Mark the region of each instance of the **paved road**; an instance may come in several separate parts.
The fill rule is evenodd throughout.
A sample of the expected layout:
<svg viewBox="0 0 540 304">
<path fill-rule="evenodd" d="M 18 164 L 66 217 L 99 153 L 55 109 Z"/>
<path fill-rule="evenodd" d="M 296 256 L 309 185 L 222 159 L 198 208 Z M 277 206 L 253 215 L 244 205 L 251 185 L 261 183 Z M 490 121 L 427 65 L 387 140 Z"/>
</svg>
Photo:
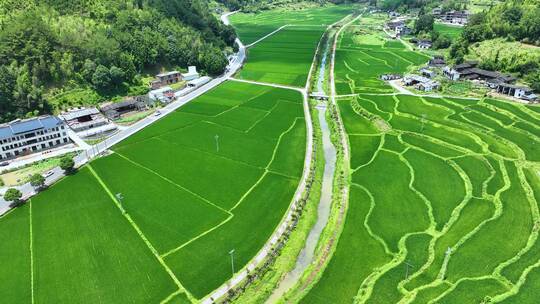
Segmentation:
<svg viewBox="0 0 540 304">
<path fill-rule="evenodd" d="M 79 153 L 75 158 L 76 167 L 80 167 L 107 150 L 112 146 L 125 139 L 162 118 L 199 96 L 207 92 L 227 80 L 242 67 L 243 62 L 245 59 L 245 47 L 238 38 L 235 42 L 239 45 L 239 50 L 234 59 L 228 66 L 226 73 L 214 79 L 200 88 L 182 97 L 160 109 L 161 116 L 151 115 L 141 120 L 129 127 L 119 132 L 103 141 L 93 146 L 88 146 Z M 53 174 L 46 178 L 46 185 L 50 185 L 62 178 L 64 175 L 63 171 L 58 167 L 53 169 Z M 27 199 L 36 194 L 34 188 L 28 183 L 17 187 L 23 194 L 23 199 Z M 8 189 L 5 187 L 0 190 L 0 216 L 10 210 L 9 203 L 3 199 L 3 193 Z"/>
</svg>

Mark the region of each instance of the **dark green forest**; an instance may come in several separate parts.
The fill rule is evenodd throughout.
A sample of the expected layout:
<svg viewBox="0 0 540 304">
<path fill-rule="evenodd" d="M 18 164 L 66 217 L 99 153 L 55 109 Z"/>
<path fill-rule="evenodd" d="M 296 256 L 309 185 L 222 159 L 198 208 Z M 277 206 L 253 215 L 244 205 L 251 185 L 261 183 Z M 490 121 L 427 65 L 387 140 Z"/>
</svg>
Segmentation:
<svg viewBox="0 0 540 304">
<path fill-rule="evenodd" d="M 84 88 L 103 98 L 116 93 L 128 92 L 130 87 L 145 87 L 140 75 L 147 68 L 159 65 L 184 67 L 188 65 L 195 65 L 204 72 L 213 75 L 222 73 L 227 63 L 224 50 L 233 46 L 235 37 L 234 28 L 224 25 L 213 16 L 204 0 L 1 0 L 0 5 L 0 121 L 8 121 L 17 118 L 52 112 L 54 108 L 49 101 L 56 93 L 71 89 Z"/>
</svg>

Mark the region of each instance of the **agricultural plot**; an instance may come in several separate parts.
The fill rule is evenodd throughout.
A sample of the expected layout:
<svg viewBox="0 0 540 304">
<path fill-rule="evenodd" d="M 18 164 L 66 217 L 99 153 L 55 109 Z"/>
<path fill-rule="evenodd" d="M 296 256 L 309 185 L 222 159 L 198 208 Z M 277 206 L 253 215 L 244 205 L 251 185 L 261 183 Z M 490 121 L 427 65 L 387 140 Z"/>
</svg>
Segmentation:
<svg viewBox="0 0 540 304">
<path fill-rule="evenodd" d="M 256 14 L 236 14 L 230 17 L 232 24 L 236 28 L 243 43 L 248 45 L 271 33 L 276 30 L 281 29 L 270 36 L 247 49 L 248 57 L 247 62 L 244 67 L 236 77 L 241 79 L 300 87 L 304 87 L 306 82 L 315 51 L 319 41 L 327 26 L 341 19 L 352 12 L 352 6 L 327 6 L 327 7 L 298 10 L 273 10 Z"/>
<path fill-rule="evenodd" d="M 295 91 L 230 81 L 219 86 L 114 147 L 111 154 L 93 161 L 74 175 L 66 178 L 0 220 L 0 231 L 2 266 L 0 296 L 9 303 L 30 303 L 32 297 L 39 303 L 158 303 L 167 299 L 168 303 L 181 303 L 204 297 L 232 276 L 229 252 L 235 249 L 235 269 L 239 270 L 260 250 L 283 217 L 291 202 L 302 174 L 305 154 L 306 130 L 301 93 Z"/>
<path fill-rule="evenodd" d="M 314 26 L 310 27 L 300 26 L 291 26 L 283 29 L 248 49 L 248 59 L 246 64 L 237 77 L 243 79 L 301 87 L 305 85 L 316 48 L 321 37 L 326 28 L 322 26 Z"/>
<path fill-rule="evenodd" d="M 462 32 L 464 27 L 451 25 L 441 23 L 435 23 L 434 26 L 434 30 L 440 33 L 440 34 L 447 35 L 453 40 L 458 39 Z"/>
<path fill-rule="evenodd" d="M 243 43 L 247 45 L 252 43 L 266 35 L 285 25 L 322 26 L 326 26 L 331 24 L 351 13 L 351 6 L 343 5 L 338 6 L 332 5 L 330 6 L 313 8 L 298 10 L 284 9 L 280 9 L 265 11 L 256 14 L 244 13 L 235 14 L 230 17 L 231 23 L 235 28 L 239 37 Z"/>
<path fill-rule="evenodd" d="M 351 192 L 346 222 L 335 253 L 320 280 L 303 299 L 304 303 L 328 303 L 331 298 L 341 303 L 357 301 L 368 303 L 477 303 L 490 299 L 494 303 L 534 303 L 540 294 L 533 286 L 540 284 L 538 270 L 540 256 L 537 224 L 540 219 L 540 163 L 537 159 L 540 139 L 536 132 L 540 116 L 533 107 L 493 100 L 468 100 L 453 98 L 424 98 L 406 95 L 362 95 L 338 99 L 338 104 L 351 147 Z M 383 120 L 390 128 L 379 128 Z M 513 157 L 508 157 L 508 150 L 513 151 Z"/>
<path fill-rule="evenodd" d="M 339 38 L 338 45 L 336 52 L 335 70 L 336 88 L 337 94 L 342 95 L 361 93 L 390 93 L 394 91 L 388 84 L 379 79 L 381 75 L 395 73 L 402 74 L 412 67 L 426 63 L 429 58 L 422 54 L 406 50 L 404 46 L 398 41 L 389 40 L 373 30 L 368 30 L 351 26 L 345 30 Z"/>
</svg>

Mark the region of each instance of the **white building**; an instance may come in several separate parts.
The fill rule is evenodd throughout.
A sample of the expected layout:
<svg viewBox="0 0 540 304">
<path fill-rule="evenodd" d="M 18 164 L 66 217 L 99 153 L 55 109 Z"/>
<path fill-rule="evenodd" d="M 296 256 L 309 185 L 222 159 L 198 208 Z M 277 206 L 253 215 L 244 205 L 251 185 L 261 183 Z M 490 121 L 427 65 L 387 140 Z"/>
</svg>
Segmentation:
<svg viewBox="0 0 540 304">
<path fill-rule="evenodd" d="M 167 103 L 171 102 L 174 98 L 174 92 L 171 87 L 166 86 L 168 87 L 163 87 L 159 89 L 150 91 L 148 94 L 148 97 L 151 102 L 158 101 L 162 102 L 163 103 Z"/>
<path fill-rule="evenodd" d="M 187 83 L 188 87 L 191 87 L 198 88 L 211 81 L 211 78 L 207 76 L 203 76 L 203 77 L 190 81 Z"/>
<path fill-rule="evenodd" d="M 199 78 L 199 74 L 196 70 L 196 66 L 190 66 L 188 67 L 188 71 L 187 73 L 183 73 L 182 76 L 185 81 L 188 81 L 193 80 Z"/>
<path fill-rule="evenodd" d="M 26 155 L 36 152 L 50 149 L 70 142 L 65 125 L 60 119 L 54 116 L 42 116 L 40 117 L 22 120 L 16 120 L 7 124 L 0 125 L 0 160 L 11 159 L 19 156 Z"/>
</svg>

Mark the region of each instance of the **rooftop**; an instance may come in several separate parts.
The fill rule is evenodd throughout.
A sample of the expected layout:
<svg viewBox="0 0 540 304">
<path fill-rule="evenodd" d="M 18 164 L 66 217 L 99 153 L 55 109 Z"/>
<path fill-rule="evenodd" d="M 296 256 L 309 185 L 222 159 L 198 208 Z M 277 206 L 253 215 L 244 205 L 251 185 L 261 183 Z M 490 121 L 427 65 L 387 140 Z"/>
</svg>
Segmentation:
<svg viewBox="0 0 540 304">
<path fill-rule="evenodd" d="M 181 72 L 177 71 L 171 71 L 169 72 L 161 73 L 156 75 L 156 77 L 163 77 L 171 75 L 179 74 Z"/>
<path fill-rule="evenodd" d="M 62 125 L 62 121 L 58 117 L 48 115 L 44 116 L 22 120 L 16 120 L 7 124 L 0 125 L 0 139 L 4 139 L 9 138 L 16 135 L 40 129 L 48 129 L 56 127 Z"/>
<path fill-rule="evenodd" d="M 60 115 L 63 119 L 67 121 L 90 115 L 98 114 L 100 112 L 94 107 L 90 108 L 86 108 L 78 109 L 71 110 Z"/>
</svg>

